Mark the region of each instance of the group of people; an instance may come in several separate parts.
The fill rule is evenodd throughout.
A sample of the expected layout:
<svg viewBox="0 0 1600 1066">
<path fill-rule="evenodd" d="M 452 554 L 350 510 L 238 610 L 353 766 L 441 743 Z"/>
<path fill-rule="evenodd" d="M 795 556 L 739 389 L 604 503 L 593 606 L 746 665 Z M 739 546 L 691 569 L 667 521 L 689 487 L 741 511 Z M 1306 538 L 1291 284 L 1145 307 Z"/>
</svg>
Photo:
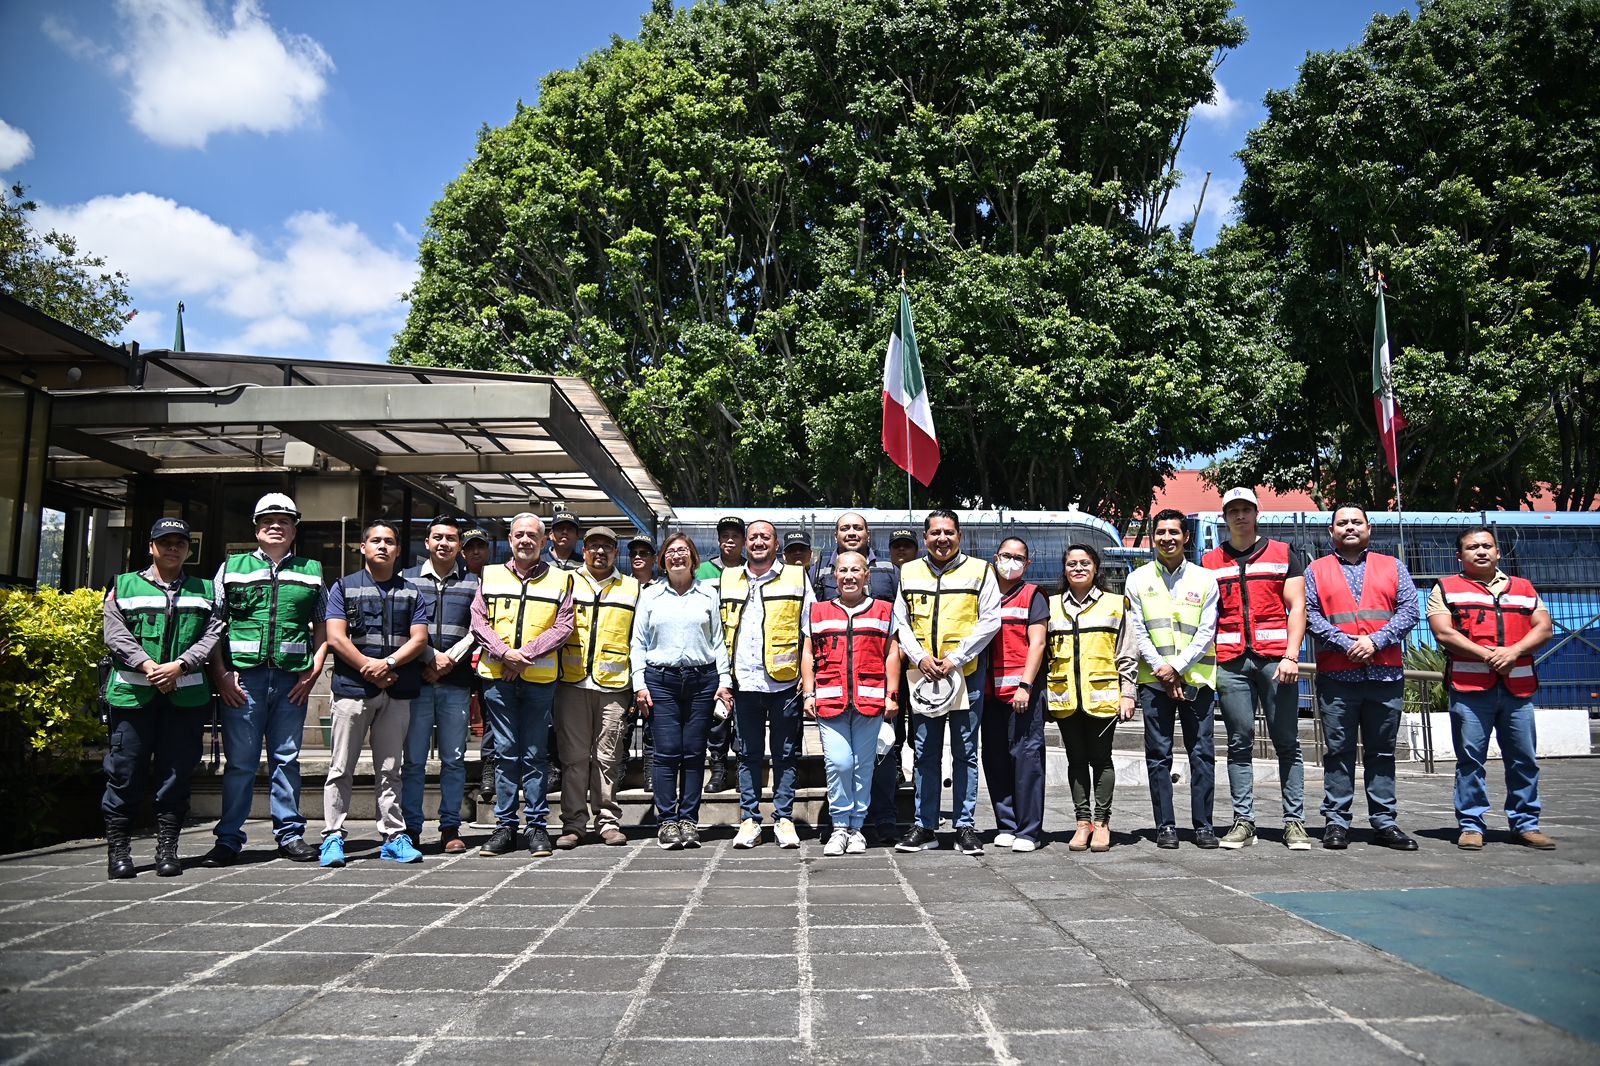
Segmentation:
<svg viewBox="0 0 1600 1066">
<path fill-rule="evenodd" d="M 1325 737 L 1322 847 L 1348 847 L 1358 743 L 1373 843 L 1407 851 L 1418 846 L 1397 824 L 1394 751 L 1404 693 L 1402 647 L 1419 614 L 1416 589 L 1402 561 L 1367 549 L 1372 530 L 1362 507 L 1337 507 L 1330 528 L 1333 551 L 1306 566 L 1285 543 L 1259 536 L 1255 493 L 1238 487 L 1223 498 L 1230 539 L 1193 563 L 1183 514 L 1162 510 L 1150 525 L 1156 557 L 1129 575 L 1122 595 L 1102 588 L 1096 548 L 1074 543 L 1063 554 L 1055 593 L 1026 578 L 1033 561 L 1022 537 L 1003 539 L 991 560 L 964 553 L 958 515 L 934 509 L 920 531 L 895 529 L 883 559 L 861 514 L 840 516 L 832 552 L 816 557 L 804 533 L 780 537 L 771 521 L 721 520 L 718 558 L 704 561 L 687 533 L 628 540 L 624 564 L 616 530 L 600 525 L 579 533 L 576 516 L 519 514 L 509 524 L 510 559 L 490 564 L 488 535 L 451 517 L 429 524 L 424 562 L 399 570 L 405 535 L 393 522 L 374 520 L 361 533 L 362 568 L 325 586 L 320 564 L 293 551 L 299 513 L 289 496 L 268 493 L 254 508 L 257 549 L 229 557 L 211 581 L 184 573 L 191 532 L 180 519 L 162 518 L 150 529 L 150 567 L 120 576 L 105 598 L 105 637 L 114 665 L 105 690 L 111 725 L 104 808 L 110 878 L 134 877 L 130 825 L 152 775 L 156 782 L 157 874 L 181 874 L 177 844 L 214 692 L 222 702 L 223 810 L 205 866 L 238 862 L 264 749 L 277 851 L 291 860 L 343 866 L 354 768 L 370 750 L 383 861 L 420 862 L 426 762 L 436 746 L 440 757 L 439 846 L 459 854 L 470 705 L 480 700 L 493 772 L 495 827 L 478 854 L 546 856 L 587 843 L 626 844 L 616 792 L 634 719 L 648 727 L 648 771 L 660 848 L 698 847 L 702 796 L 736 768 L 741 810 L 733 847 L 760 846 L 769 754 L 771 835 L 779 847 L 799 846 L 793 811 L 804 721 L 816 721 L 826 767 L 830 823 L 824 855 L 861 853 L 875 841 L 908 853 L 939 848 L 947 733 L 955 848 L 981 855 L 977 821 L 980 750 L 1000 847 L 1028 853 L 1044 842 L 1045 718 L 1059 728 L 1076 821 L 1070 851 L 1111 848 L 1114 728 L 1140 714 L 1157 847 L 1179 847 L 1171 775 L 1177 733 L 1188 757 L 1192 841 L 1201 848 L 1243 849 L 1257 840 L 1253 756 L 1258 705 L 1280 764 L 1285 847 L 1309 850 L 1299 729 L 1300 650 L 1308 631 L 1316 639 L 1317 697 Z M 1426 606 L 1429 623 L 1448 658 L 1460 848 L 1483 847 L 1488 739 L 1497 736 L 1505 761 L 1510 827 L 1522 844 L 1555 847 L 1541 828 L 1533 728 L 1534 652 L 1552 632 L 1549 613 L 1529 582 L 1503 574 L 1492 529 L 1472 528 L 1460 536 L 1461 574 L 1441 580 Z M 298 756 L 309 692 L 332 656 L 332 736 L 320 846 L 305 841 Z M 1224 719 L 1233 820 L 1220 838 L 1214 826 L 1214 706 Z M 902 835 L 896 818 L 902 744 L 909 736 L 914 754 L 914 821 Z M 547 797 L 553 760 L 561 768 L 561 823 L 552 841 Z"/>
</svg>

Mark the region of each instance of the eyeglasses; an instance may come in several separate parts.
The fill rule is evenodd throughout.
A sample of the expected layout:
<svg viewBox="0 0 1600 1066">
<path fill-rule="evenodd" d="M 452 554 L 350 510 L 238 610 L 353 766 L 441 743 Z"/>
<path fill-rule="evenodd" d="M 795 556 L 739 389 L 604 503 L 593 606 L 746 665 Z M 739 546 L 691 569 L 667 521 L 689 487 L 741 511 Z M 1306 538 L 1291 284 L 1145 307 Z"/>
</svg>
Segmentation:
<svg viewBox="0 0 1600 1066">
<path fill-rule="evenodd" d="M 1026 563 L 1030 562 L 1028 556 L 1024 555 L 1017 555 L 1005 552 L 1001 552 L 996 554 L 998 559 L 1008 561 Z"/>
</svg>

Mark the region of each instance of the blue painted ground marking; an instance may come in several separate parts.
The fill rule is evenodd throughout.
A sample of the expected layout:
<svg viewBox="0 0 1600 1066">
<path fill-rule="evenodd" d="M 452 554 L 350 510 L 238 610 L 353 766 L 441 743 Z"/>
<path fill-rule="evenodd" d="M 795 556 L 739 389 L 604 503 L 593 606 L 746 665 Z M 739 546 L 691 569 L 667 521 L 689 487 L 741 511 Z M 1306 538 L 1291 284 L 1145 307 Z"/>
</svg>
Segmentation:
<svg viewBox="0 0 1600 1066">
<path fill-rule="evenodd" d="M 1600 1042 L 1600 885 L 1532 885 L 1521 887 L 1412 889 L 1391 891 L 1275 892 L 1256 897 L 1326 928 L 1364 942 L 1591 1041 Z"/>
</svg>

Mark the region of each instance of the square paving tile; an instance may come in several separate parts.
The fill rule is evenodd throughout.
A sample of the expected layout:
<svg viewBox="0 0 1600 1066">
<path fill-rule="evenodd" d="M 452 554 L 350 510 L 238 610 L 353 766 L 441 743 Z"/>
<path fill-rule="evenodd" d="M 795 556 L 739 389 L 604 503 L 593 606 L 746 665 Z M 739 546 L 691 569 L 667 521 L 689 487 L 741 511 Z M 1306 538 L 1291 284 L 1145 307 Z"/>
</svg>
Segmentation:
<svg viewBox="0 0 1600 1066">
<path fill-rule="evenodd" d="M 906 1037 L 906 1018 L 918 1018 L 917 1037 L 931 1030 L 945 1034 L 980 1036 L 982 1031 L 975 1012 L 971 994 L 957 990 L 897 990 L 869 994 L 850 992 L 818 992 L 815 998 L 814 1032 L 818 1042 L 867 1037 Z"/>
<path fill-rule="evenodd" d="M 884 955 L 819 955 L 812 960 L 813 986 L 820 989 L 929 989 L 956 988 L 958 984 L 947 962 L 940 955 L 895 953 Z"/>
<path fill-rule="evenodd" d="M 187 978 L 209 968 L 228 956 L 222 953 L 192 951 L 158 952 L 131 950 L 97 957 L 84 966 L 43 983 L 42 987 L 97 988 L 101 987 L 136 986 L 162 987 Z"/>
<path fill-rule="evenodd" d="M 536 990 L 615 992 L 631 992 L 637 987 L 653 960 L 648 957 L 603 957 L 591 959 L 563 958 L 548 959 L 534 956 L 518 966 L 498 987 L 504 991 Z"/>
<path fill-rule="evenodd" d="M 1291 1062 L 1299 1066 L 1348 1066 L 1352 1063 L 1373 1064 L 1414 1064 L 1415 1060 L 1346 1022 L 1257 1027 L 1218 1025 L 1189 1026 L 1186 1032 L 1220 1062 L 1256 1065 L 1263 1062 Z"/>
<path fill-rule="evenodd" d="M 767 991 L 799 989 L 798 960 L 796 956 L 782 956 L 753 958 L 716 956 L 668 957 L 657 977 L 652 991 L 663 992 Z"/>
<path fill-rule="evenodd" d="M 658 1036 L 649 1027 L 658 1019 L 670 1025 L 671 1035 L 677 1037 L 715 1037 L 721 1039 L 736 1039 L 740 1037 L 775 1037 L 791 1039 L 798 1037 L 798 994 L 790 991 L 758 992 L 670 993 L 656 988 L 641 1003 L 638 1016 L 641 1021 L 629 1037 Z"/>
</svg>

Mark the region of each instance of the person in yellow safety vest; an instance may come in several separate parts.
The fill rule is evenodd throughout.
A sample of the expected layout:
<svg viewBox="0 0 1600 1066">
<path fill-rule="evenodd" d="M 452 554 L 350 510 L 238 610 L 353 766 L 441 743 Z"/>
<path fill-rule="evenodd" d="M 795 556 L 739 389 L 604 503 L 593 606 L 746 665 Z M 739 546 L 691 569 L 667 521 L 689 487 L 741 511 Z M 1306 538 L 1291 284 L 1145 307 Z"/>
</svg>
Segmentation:
<svg viewBox="0 0 1600 1066">
<path fill-rule="evenodd" d="M 900 594 L 895 607 L 895 631 L 906 657 L 924 677 L 965 685 L 967 705 L 938 716 L 914 712 L 912 727 L 914 757 L 915 823 L 896 845 L 898 851 L 937 850 L 941 792 L 941 763 L 947 719 L 952 740 L 952 798 L 957 849 L 966 855 L 982 855 L 983 847 L 975 828 L 978 787 L 978 747 L 984 688 L 983 653 L 1001 626 L 1001 595 L 993 567 L 986 561 L 962 553 L 959 519 L 953 511 L 935 508 L 924 521 L 924 556 L 901 565 Z"/>
<path fill-rule="evenodd" d="M 596 526 L 585 532 L 583 544 L 584 568 L 574 572 L 574 631 L 561 652 L 561 672 L 554 707 L 558 744 L 564 760 L 561 792 L 562 832 L 554 844 L 561 850 L 575 848 L 584 840 L 592 808 L 595 828 L 605 845 L 626 845 L 627 839 L 621 828 L 621 810 L 615 798 L 631 697 L 629 648 L 641 584 L 634 577 L 616 572 L 617 536 L 612 527 Z"/>
<path fill-rule="evenodd" d="M 472 610 L 472 631 L 482 647 L 478 670 L 484 678 L 484 706 L 489 728 L 494 731 L 496 751 L 496 830 L 480 849 L 480 856 L 502 856 L 516 849 L 518 835 L 517 796 L 524 793 L 528 853 L 537 858 L 554 852 L 546 827 L 551 715 L 559 669 L 558 652 L 574 631 L 573 572 L 556 568 L 541 557 L 545 529 L 539 516 L 525 512 L 513 517 L 508 537 L 513 555 L 506 563 L 486 567 Z"/>
<path fill-rule="evenodd" d="M 799 694 L 801 619 L 808 616 L 815 597 L 804 567 L 787 565 L 777 558 L 777 536 L 773 524 L 760 519 L 746 526 L 745 565 L 724 569 L 718 580 L 723 627 L 732 666 L 734 689 L 735 748 L 738 754 L 741 822 L 733 843 L 736 848 L 755 847 L 761 840 L 760 798 L 768 737 L 772 750 L 774 837 L 781 848 L 798 847 L 799 839 L 792 818 L 802 726 Z"/>
<path fill-rule="evenodd" d="M 1171 775 L 1175 721 L 1180 725 L 1189 762 L 1191 814 L 1196 846 L 1207 850 L 1219 847 L 1213 824 L 1214 782 L 1214 697 L 1216 685 L 1215 637 L 1219 598 L 1218 584 L 1211 572 L 1185 558 L 1190 536 L 1182 512 L 1168 508 L 1154 516 L 1152 538 L 1158 558 L 1131 573 L 1125 587 L 1133 631 L 1140 658 L 1139 697 L 1144 720 L 1146 764 L 1159 848 L 1176 849 L 1178 844 Z"/>
</svg>

